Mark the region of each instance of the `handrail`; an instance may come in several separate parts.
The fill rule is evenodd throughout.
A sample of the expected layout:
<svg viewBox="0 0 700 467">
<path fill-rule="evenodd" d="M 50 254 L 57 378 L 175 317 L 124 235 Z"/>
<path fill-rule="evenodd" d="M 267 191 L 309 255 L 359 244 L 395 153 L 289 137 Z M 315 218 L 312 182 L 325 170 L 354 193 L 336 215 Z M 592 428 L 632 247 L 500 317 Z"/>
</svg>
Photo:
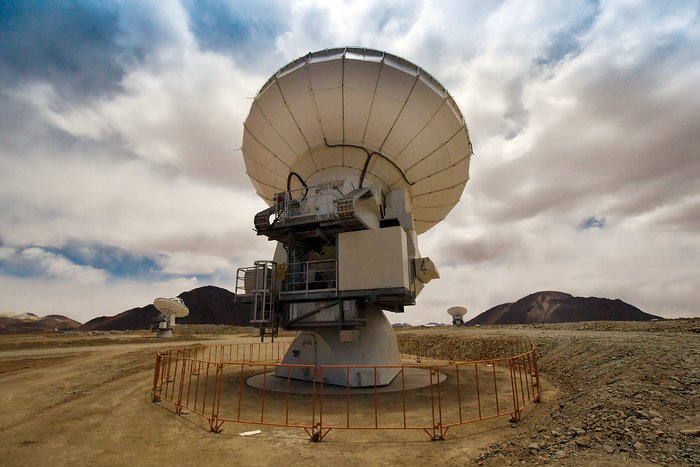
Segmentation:
<svg viewBox="0 0 700 467">
<path fill-rule="evenodd" d="M 311 292 L 318 292 L 337 291 L 337 263 L 335 259 L 328 260 L 306 261 L 286 264 L 286 271 L 282 281 L 281 294 L 294 294 L 303 293 L 308 295 Z"/>
<path fill-rule="evenodd" d="M 342 193 L 329 184 L 323 186 L 309 187 L 280 193 L 276 196 L 275 203 L 275 215 L 279 222 L 284 222 L 287 220 L 293 220 L 297 218 L 306 218 L 311 217 L 320 220 L 329 219 L 337 217 L 337 209 L 336 204 L 337 200 L 343 197 Z"/>
</svg>

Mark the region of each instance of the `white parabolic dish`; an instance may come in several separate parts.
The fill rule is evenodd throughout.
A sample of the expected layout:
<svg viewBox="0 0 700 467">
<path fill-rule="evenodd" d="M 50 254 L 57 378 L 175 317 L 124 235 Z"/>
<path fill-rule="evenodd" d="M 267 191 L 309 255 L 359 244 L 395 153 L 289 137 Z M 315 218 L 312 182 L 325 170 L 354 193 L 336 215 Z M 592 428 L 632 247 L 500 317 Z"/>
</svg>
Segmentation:
<svg viewBox="0 0 700 467">
<path fill-rule="evenodd" d="M 189 314 L 189 310 L 182 300 L 179 298 L 161 298 L 163 297 L 154 299 L 154 305 L 159 312 L 166 314 L 175 316 L 177 318 L 181 318 L 186 316 Z"/>
<path fill-rule="evenodd" d="M 417 234 L 424 232 L 445 218 L 459 200 L 469 177 L 469 166 L 472 149 L 463 116 L 448 91 L 429 74 L 417 66 L 397 56 L 373 49 L 346 47 L 313 52 L 297 59 L 277 71 L 258 92 L 245 123 L 242 149 L 247 172 L 260 196 L 271 206 L 275 193 L 302 188 L 301 180 L 309 186 L 336 180 L 352 180 L 355 187 L 378 185 L 385 191 L 405 187 L 409 192 Z"/>
<path fill-rule="evenodd" d="M 447 313 L 451 316 L 455 317 L 456 316 L 465 316 L 467 313 L 467 309 L 463 307 L 457 307 L 452 307 L 447 310 Z"/>
</svg>

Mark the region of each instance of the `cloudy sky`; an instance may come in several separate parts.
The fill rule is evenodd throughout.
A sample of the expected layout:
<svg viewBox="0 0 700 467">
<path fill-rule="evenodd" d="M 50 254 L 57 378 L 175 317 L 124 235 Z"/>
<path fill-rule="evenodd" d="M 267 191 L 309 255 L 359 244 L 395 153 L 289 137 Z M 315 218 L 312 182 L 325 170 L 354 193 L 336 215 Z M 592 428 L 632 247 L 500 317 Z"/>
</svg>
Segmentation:
<svg viewBox="0 0 700 467">
<path fill-rule="evenodd" d="M 240 148 L 244 121 L 256 92 L 279 67 L 311 51 L 350 44 L 380 49 L 407 58 L 432 74 L 450 91 L 466 118 L 474 146 L 470 179 L 461 200 L 446 220 L 419 238 L 422 253 L 434 260 L 441 273 L 404 315 L 389 314 L 393 322 L 447 321 L 446 308 L 466 305 L 470 317 L 492 306 L 541 290 L 622 299 L 650 313 L 667 317 L 700 316 L 700 5 L 697 1 L 644 2 L 428 1 L 172 1 L 28 1 L 5 1 L 0 4 L 0 311 L 58 313 L 83 321 L 149 303 L 157 296 L 172 296 L 208 283 L 233 290 L 236 268 L 272 257 L 273 245 L 252 232 L 252 215 L 265 207 L 246 176 Z"/>
</svg>

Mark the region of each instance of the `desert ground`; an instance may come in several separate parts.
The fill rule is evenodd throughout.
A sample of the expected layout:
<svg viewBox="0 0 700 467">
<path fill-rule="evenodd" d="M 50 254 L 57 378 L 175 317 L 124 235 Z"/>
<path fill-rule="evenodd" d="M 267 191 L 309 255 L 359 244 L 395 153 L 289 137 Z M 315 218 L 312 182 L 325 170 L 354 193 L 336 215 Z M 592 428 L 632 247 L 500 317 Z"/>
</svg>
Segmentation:
<svg viewBox="0 0 700 467">
<path fill-rule="evenodd" d="M 156 351 L 172 346 L 259 341 L 244 331 L 218 327 L 182 328 L 174 340 L 157 340 L 148 333 L 56 333 L 0 336 L 0 465 L 14 466 L 29 465 L 334 465 L 466 465 L 540 464 L 571 465 L 699 465 L 700 459 L 700 319 L 643 322 L 604 322 L 397 330 L 399 339 L 416 339 L 435 359 L 457 351 L 461 339 L 515 337 L 531 340 L 537 347 L 542 378 L 542 400 L 526 409 L 520 422 L 512 424 L 506 416 L 451 429 L 444 441 L 431 441 L 424 433 L 413 431 L 334 430 L 321 442 L 313 444 L 303 430 L 227 423 L 221 433 L 211 433 L 202 418 L 192 414 L 175 415 L 171 406 L 150 401 Z M 240 437 L 238 433 L 261 428 L 260 435 Z"/>
</svg>

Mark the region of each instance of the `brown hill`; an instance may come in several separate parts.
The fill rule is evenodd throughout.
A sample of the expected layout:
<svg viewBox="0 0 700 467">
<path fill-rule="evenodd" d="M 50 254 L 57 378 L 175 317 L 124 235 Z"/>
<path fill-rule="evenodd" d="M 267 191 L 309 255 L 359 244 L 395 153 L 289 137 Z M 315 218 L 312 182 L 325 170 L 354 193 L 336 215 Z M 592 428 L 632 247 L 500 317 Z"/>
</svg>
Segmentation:
<svg viewBox="0 0 700 467">
<path fill-rule="evenodd" d="M 184 292 L 179 295 L 189 309 L 189 315 L 183 318 L 178 318 L 176 323 L 187 324 L 222 324 L 242 326 L 249 326 L 250 310 L 248 305 L 234 302 L 235 294 L 225 289 L 213 286 L 205 286 Z M 108 330 L 128 330 L 149 329 L 153 321 L 159 314 L 154 305 L 150 304 L 145 306 L 131 309 L 110 317 L 102 316 L 89 321 L 80 327 L 79 331 Z"/>
<path fill-rule="evenodd" d="M 0 316 L 0 334 L 21 333 L 70 330 L 78 327 L 82 324 L 67 317 L 60 315 L 48 315 L 44 317 L 40 317 L 32 313 L 23 313 L 23 314 Z"/>
<path fill-rule="evenodd" d="M 543 291 L 526 296 L 513 303 L 507 303 L 496 306 L 480 314 L 465 324 L 467 325 L 552 323 L 590 321 L 649 321 L 660 317 L 646 313 L 631 305 L 621 300 L 593 297 L 576 297 L 566 293 L 551 291 Z"/>
</svg>

